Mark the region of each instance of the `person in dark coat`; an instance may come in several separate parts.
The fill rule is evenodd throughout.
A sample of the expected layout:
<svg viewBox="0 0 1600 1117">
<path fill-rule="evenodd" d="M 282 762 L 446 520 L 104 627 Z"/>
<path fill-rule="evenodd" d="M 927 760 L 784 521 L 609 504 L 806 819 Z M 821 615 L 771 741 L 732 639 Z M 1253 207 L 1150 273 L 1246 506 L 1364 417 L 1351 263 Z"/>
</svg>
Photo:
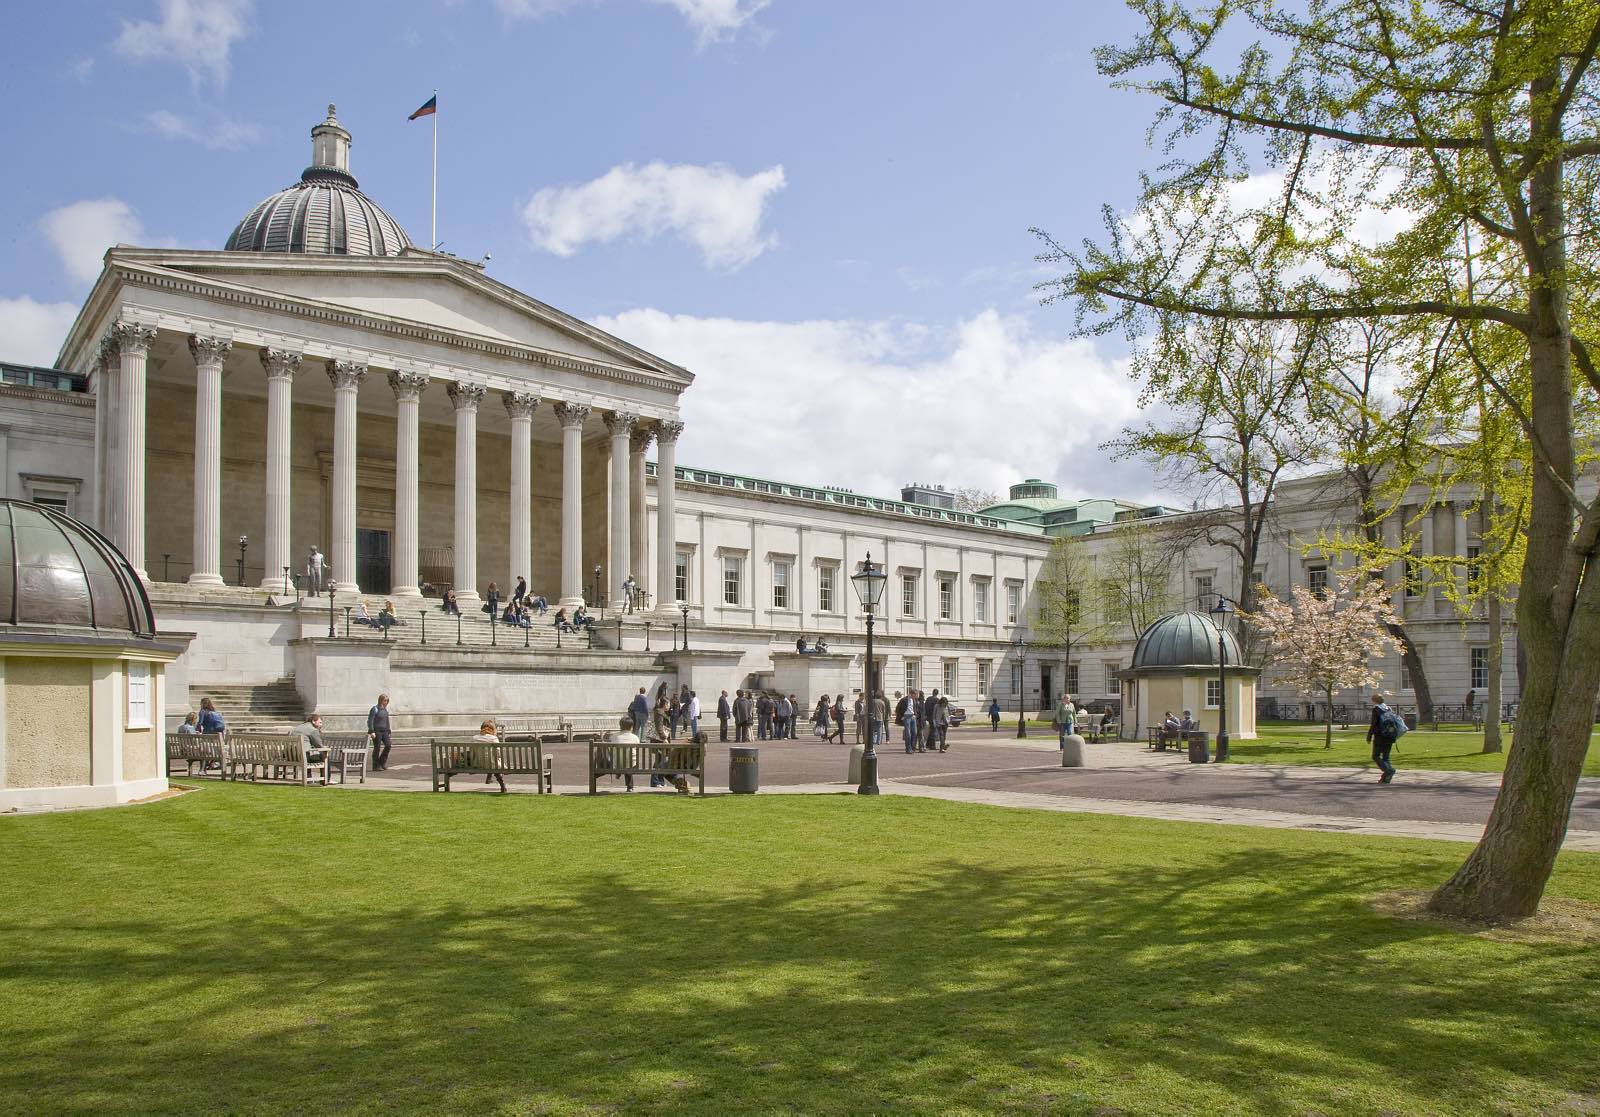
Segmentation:
<svg viewBox="0 0 1600 1117">
<path fill-rule="evenodd" d="M 733 709 L 736 732 L 735 737 L 736 742 L 747 743 L 750 739 L 750 727 L 752 720 L 752 703 L 750 697 L 742 690 L 738 690 L 733 704 Z"/>
<path fill-rule="evenodd" d="M 720 695 L 717 707 L 717 718 L 719 722 L 720 736 L 720 741 L 725 743 L 728 739 L 728 725 L 732 712 L 727 690 L 723 690 Z"/>
<path fill-rule="evenodd" d="M 1366 739 L 1372 745 L 1372 758 L 1382 772 L 1379 782 L 1383 784 L 1389 784 L 1397 771 L 1390 761 L 1390 754 L 1396 738 L 1384 724 L 1386 714 L 1394 713 L 1386 703 L 1382 695 L 1374 694 L 1371 719 Z"/>
<path fill-rule="evenodd" d="M 367 730 L 373 744 L 373 771 L 385 771 L 392 744 L 391 721 L 389 707 L 390 699 L 387 694 L 380 694 L 375 705 L 370 709 L 367 721 Z"/>
<path fill-rule="evenodd" d="M 629 714 L 635 730 L 642 730 L 648 725 L 650 716 L 650 703 L 647 696 L 646 688 L 641 687 L 629 706 Z"/>
<path fill-rule="evenodd" d="M 484 603 L 484 609 L 489 615 L 492 623 L 496 618 L 500 599 L 500 592 L 495 582 L 489 582 Z"/>
</svg>

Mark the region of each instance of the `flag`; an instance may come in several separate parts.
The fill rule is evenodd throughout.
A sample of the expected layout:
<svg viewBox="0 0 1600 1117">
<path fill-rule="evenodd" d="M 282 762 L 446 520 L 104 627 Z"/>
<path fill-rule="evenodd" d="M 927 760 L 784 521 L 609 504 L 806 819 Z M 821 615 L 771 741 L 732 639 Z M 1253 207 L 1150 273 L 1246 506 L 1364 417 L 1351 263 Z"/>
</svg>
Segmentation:
<svg viewBox="0 0 1600 1117">
<path fill-rule="evenodd" d="M 410 120 L 415 120 L 421 117 L 433 115 L 437 112 L 437 95 L 435 94 L 426 102 L 407 118 Z"/>
</svg>

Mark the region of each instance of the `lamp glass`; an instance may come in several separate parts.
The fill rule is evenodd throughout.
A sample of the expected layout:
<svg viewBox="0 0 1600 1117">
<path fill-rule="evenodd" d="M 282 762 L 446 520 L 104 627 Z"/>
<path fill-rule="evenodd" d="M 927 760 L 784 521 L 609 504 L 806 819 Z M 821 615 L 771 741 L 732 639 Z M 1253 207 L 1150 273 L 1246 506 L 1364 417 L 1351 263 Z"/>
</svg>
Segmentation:
<svg viewBox="0 0 1600 1117">
<path fill-rule="evenodd" d="M 880 566 L 871 562 L 869 557 L 851 577 L 863 606 L 870 611 L 877 609 L 887 582 L 887 575 Z"/>
</svg>

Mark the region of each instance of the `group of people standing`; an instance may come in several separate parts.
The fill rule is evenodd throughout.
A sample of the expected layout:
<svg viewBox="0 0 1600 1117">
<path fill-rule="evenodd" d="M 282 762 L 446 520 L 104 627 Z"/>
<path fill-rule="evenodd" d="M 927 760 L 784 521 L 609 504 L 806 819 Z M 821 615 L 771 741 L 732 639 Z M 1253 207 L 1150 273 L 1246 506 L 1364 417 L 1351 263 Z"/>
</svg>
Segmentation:
<svg viewBox="0 0 1600 1117">
<path fill-rule="evenodd" d="M 919 689 L 903 695 L 898 692 L 895 710 L 895 724 L 901 726 L 906 753 L 941 752 L 948 751 L 947 735 L 950 721 L 948 696 L 941 696 L 935 688 L 930 694 Z"/>
<path fill-rule="evenodd" d="M 798 720 L 801 707 L 795 695 L 779 695 L 776 699 L 764 692 L 738 690 L 729 710 L 736 729 L 736 742 L 749 742 L 752 724 L 756 729 L 758 740 L 798 739 Z M 721 713 L 721 705 L 719 701 L 719 718 Z"/>
</svg>

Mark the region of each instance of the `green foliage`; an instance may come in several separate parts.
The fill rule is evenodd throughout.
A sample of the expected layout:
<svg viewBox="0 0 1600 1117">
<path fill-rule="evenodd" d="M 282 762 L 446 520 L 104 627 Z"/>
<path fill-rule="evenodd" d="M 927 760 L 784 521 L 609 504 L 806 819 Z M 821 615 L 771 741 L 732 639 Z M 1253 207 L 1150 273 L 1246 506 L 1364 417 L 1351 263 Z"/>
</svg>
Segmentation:
<svg viewBox="0 0 1600 1117">
<path fill-rule="evenodd" d="M 1069 659 L 1076 650 L 1096 647 L 1110 640 L 1114 627 L 1110 618 L 1097 614 L 1095 608 L 1099 585 L 1093 560 L 1086 554 L 1082 540 L 1074 536 L 1061 536 L 1054 540 L 1035 583 L 1033 619 L 1029 627 L 1036 646 L 1060 648 Z"/>
<path fill-rule="evenodd" d="M 192 796 L 134 808 L 0 819 L 0 1093 L 13 1113 L 289 1112 L 660 1113 L 1414 1113 L 1555 1112 L 1594 1092 L 1593 1055 L 1580 1037 L 1600 1031 L 1593 953 L 1565 944 L 1471 935 L 1375 915 L 1371 895 L 1436 883 L 1460 855 L 1452 844 L 1013 810 L 895 797 L 820 796 L 543 798 L 208 785 Z M 1563 856 L 1554 892 L 1600 902 L 1600 857 Z"/>
</svg>

